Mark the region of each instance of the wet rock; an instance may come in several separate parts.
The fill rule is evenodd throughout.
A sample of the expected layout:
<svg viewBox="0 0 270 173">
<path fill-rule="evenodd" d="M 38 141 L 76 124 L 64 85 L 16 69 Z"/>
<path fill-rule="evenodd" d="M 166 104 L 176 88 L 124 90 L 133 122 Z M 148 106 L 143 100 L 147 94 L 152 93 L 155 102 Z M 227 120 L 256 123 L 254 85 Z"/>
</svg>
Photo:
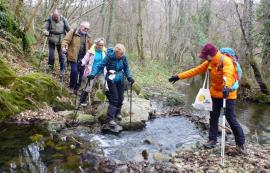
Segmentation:
<svg viewBox="0 0 270 173">
<path fill-rule="evenodd" d="M 142 98 L 136 97 L 134 97 L 132 101 L 132 112 L 131 114 L 132 118 L 132 122 L 136 122 L 147 121 L 149 117 L 150 107 L 150 101 Z M 123 117 L 122 123 L 123 122 L 129 122 L 130 110 L 130 103 L 126 98 L 125 101 L 124 100 L 123 105 L 121 113 Z"/>
<path fill-rule="evenodd" d="M 149 155 L 147 151 L 148 150 L 143 150 L 142 153 L 143 158 L 146 160 L 148 160 Z"/>
<path fill-rule="evenodd" d="M 150 145 L 151 143 L 152 142 L 148 139 L 145 139 L 143 143 L 146 144 Z"/>
<path fill-rule="evenodd" d="M 107 107 L 109 106 L 105 106 L 101 105 L 97 108 L 96 118 L 97 117 L 100 123 L 101 122 L 103 124 L 107 123 L 106 122 L 107 116 Z"/>
<path fill-rule="evenodd" d="M 154 153 L 153 156 L 154 160 L 158 161 L 162 161 L 166 162 L 170 161 L 171 157 L 168 155 L 161 153 Z"/>
<path fill-rule="evenodd" d="M 93 116 L 89 114 L 78 114 L 77 119 L 79 122 L 79 123 L 83 123 L 92 124 L 96 123 L 96 118 Z"/>
<path fill-rule="evenodd" d="M 74 114 L 74 110 L 64 110 L 66 111 L 61 111 L 57 112 L 58 114 L 66 119 L 71 119 L 72 118 Z"/>
<path fill-rule="evenodd" d="M 146 126 L 146 125 L 145 121 L 140 121 L 140 122 L 138 121 L 134 121 L 136 122 L 131 122 L 131 125 L 130 122 L 120 122 L 120 124 L 123 128 L 123 130 L 128 131 L 135 131 L 144 129 Z"/>
<path fill-rule="evenodd" d="M 61 130 L 66 127 L 66 126 L 64 121 L 49 121 L 47 127 L 47 129 L 51 132 L 56 132 Z"/>
</svg>

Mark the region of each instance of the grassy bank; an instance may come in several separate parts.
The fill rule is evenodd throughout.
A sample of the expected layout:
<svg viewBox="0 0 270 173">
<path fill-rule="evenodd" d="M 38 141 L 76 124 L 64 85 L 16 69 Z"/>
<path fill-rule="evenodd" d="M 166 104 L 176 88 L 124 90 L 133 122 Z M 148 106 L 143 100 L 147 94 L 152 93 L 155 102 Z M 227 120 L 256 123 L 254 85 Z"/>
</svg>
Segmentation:
<svg viewBox="0 0 270 173">
<path fill-rule="evenodd" d="M 168 82 L 168 78 L 173 74 L 173 66 L 166 62 L 159 61 L 155 60 L 146 59 L 145 61 L 145 65 L 143 67 L 140 63 L 136 54 L 129 54 L 128 57 L 131 68 L 132 73 L 135 79 L 137 84 L 143 87 L 150 87 L 168 89 L 172 90 L 176 88 L 173 85 Z"/>
</svg>

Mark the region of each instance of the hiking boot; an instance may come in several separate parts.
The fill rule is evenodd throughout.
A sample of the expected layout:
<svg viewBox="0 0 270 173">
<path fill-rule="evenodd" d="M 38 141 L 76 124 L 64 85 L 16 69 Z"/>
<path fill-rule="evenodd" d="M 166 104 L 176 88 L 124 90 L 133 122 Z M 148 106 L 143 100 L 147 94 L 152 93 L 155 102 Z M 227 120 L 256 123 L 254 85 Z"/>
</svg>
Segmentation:
<svg viewBox="0 0 270 173">
<path fill-rule="evenodd" d="M 236 149 L 239 154 L 245 155 L 244 156 L 248 155 L 246 145 L 244 144 L 242 145 L 238 145 L 237 144 Z"/>
<path fill-rule="evenodd" d="M 82 102 L 81 105 L 82 107 L 86 107 L 88 105 L 86 101 L 84 102 Z"/>
<path fill-rule="evenodd" d="M 88 92 L 83 91 L 80 96 L 80 100 L 81 106 L 85 107 L 86 105 L 87 107 L 87 102 Z"/>
<path fill-rule="evenodd" d="M 118 125 L 114 120 L 110 120 L 108 123 L 109 127 L 112 128 L 116 128 Z"/>
<path fill-rule="evenodd" d="M 211 149 L 216 147 L 216 141 L 212 140 L 207 140 L 209 141 L 202 146 L 206 147 L 204 148 Z"/>
<path fill-rule="evenodd" d="M 118 114 L 115 116 L 116 120 L 121 121 L 122 121 L 122 117 L 121 114 Z"/>
<path fill-rule="evenodd" d="M 79 94 L 78 90 L 73 90 L 73 94 L 75 95 L 79 95 Z"/>
</svg>

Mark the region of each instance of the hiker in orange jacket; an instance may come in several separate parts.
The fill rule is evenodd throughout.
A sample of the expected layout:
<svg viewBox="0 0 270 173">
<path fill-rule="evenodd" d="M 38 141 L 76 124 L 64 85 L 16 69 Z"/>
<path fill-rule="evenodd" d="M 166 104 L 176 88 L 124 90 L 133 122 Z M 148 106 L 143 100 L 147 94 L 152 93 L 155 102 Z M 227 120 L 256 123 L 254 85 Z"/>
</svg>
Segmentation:
<svg viewBox="0 0 270 173">
<path fill-rule="evenodd" d="M 245 141 L 245 137 L 242 129 L 236 118 L 235 111 L 235 107 L 237 96 L 237 90 L 231 91 L 232 85 L 236 82 L 237 78 L 235 74 L 235 68 L 232 59 L 227 56 L 222 54 L 213 44 L 207 43 L 203 48 L 200 55 L 201 59 L 205 60 L 203 63 L 196 67 L 184 72 L 178 74 L 178 75 L 170 77 L 169 80 L 170 82 L 174 83 L 179 80 L 187 79 L 206 72 L 209 70 L 210 78 L 210 91 L 213 103 L 213 108 L 210 114 L 210 121 L 209 138 L 208 142 L 204 146 L 207 148 L 211 148 L 215 147 L 217 141 L 219 116 L 223 105 L 223 98 L 227 99 L 226 100 L 226 108 L 225 112 L 226 118 L 233 132 L 238 151 L 243 154 L 247 153 L 246 152 Z"/>
</svg>

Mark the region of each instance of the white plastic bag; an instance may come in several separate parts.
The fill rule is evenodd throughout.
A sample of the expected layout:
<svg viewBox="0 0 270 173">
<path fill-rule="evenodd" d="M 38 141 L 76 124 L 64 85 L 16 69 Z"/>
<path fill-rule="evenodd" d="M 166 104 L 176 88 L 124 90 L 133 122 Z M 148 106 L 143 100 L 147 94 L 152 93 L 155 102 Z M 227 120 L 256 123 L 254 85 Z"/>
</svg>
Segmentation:
<svg viewBox="0 0 270 173">
<path fill-rule="evenodd" d="M 203 86 L 199 91 L 196 97 L 195 101 L 192 105 L 195 109 L 208 111 L 212 111 L 212 99 L 210 94 L 209 85 L 209 72 L 206 72 L 205 78 L 203 84 Z"/>
</svg>

